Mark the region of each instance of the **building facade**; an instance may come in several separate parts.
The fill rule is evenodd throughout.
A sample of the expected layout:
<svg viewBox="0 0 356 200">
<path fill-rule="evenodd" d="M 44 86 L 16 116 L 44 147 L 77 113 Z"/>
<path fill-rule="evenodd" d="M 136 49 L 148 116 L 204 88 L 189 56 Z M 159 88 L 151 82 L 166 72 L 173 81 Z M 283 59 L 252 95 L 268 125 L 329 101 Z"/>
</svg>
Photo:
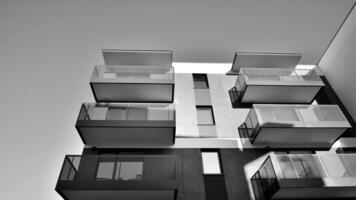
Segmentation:
<svg viewBox="0 0 356 200">
<path fill-rule="evenodd" d="M 236 53 L 231 70 L 225 74 L 187 74 L 174 72 L 172 51 L 114 50 L 102 50 L 105 65 L 95 67 L 90 81 L 90 85 L 96 102 L 81 105 L 75 126 L 84 144 L 82 155 L 66 155 L 56 186 L 56 191 L 66 200 L 93 199 L 114 200 L 148 200 L 179 200 L 290 199 L 327 199 L 356 198 L 356 155 L 352 146 L 355 123 L 325 78 L 312 69 L 300 69 L 296 67 L 302 55 L 298 54 L 262 53 Z"/>
</svg>

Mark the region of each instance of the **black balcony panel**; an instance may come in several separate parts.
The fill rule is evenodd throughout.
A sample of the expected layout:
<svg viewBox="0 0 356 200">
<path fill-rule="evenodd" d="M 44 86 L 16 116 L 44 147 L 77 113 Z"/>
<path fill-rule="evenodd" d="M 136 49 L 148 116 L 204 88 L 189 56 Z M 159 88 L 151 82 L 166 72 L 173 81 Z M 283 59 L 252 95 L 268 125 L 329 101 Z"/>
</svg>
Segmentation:
<svg viewBox="0 0 356 200">
<path fill-rule="evenodd" d="M 116 199 L 125 200 L 174 200 L 177 189 L 177 157 L 169 155 L 134 155 L 126 156 L 122 155 L 118 156 L 92 155 L 81 156 L 77 155 L 70 155 L 65 157 L 61 172 L 56 186 L 56 190 L 65 200 L 77 200 L 81 199 L 92 200 L 96 199 L 107 200 L 112 200 Z"/>
<path fill-rule="evenodd" d="M 123 147 L 168 146 L 174 144 L 175 136 L 175 110 L 173 104 L 131 104 L 115 103 L 103 104 L 87 103 L 82 105 L 76 125 L 76 127 L 84 143 L 91 146 L 112 148 Z"/>
</svg>

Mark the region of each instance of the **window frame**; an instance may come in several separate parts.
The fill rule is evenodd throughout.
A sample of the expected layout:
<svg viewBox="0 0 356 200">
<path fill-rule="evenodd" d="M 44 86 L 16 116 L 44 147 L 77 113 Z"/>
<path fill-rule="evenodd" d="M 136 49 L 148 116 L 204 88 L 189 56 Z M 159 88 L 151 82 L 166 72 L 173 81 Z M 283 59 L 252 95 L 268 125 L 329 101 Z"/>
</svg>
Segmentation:
<svg viewBox="0 0 356 200">
<path fill-rule="evenodd" d="M 209 89 L 210 87 L 209 88 L 209 83 L 207 74 L 201 73 L 194 73 L 192 74 L 193 78 L 193 81 L 194 89 Z M 207 87 L 201 87 L 197 86 L 196 82 L 199 82 L 197 81 L 201 81 L 205 82 L 206 86 Z"/>
<path fill-rule="evenodd" d="M 100 159 L 97 161 L 97 165 L 95 173 L 95 180 L 98 181 L 110 181 L 115 180 L 116 168 L 117 163 L 115 162 L 117 162 L 116 159 L 114 159 L 111 161 L 107 160 L 109 161 L 103 160 L 105 161 L 101 161 Z M 114 165 L 113 166 L 111 177 L 111 179 L 98 178 L 98 172 L 100 167 L 100 163 L 104 163 L 107 162 L 113 162 Z"/>
<path fill-rule="evenodd" d="M 198 105 L 196 106 L 197 118 L 197 122 L 198 126 L 215 126 L 216 122 L 215 124 L 215 119 L 214 114 L 213 107 L 208 105 L 200 106 L 202 105 Z M 198 114 L 199 110 L 210 110 L 211 116 L 212 124 L 203 124 L 199 123 L 199 118 Z"/>
<path fill-rule="evenodd" d="M 121 161 L 120 161 L 118 156 L 112 156 L 114 157 L 108 156 L 110 157 L 102 157 L 105 159 L 101 160 L 100 161 L 100 157 L 97 161 L 97 164 L 95 172 L 95 180 L 98 181 L 143 181 L 144 167 L 144 160 L 126 161 L 127 160 Z M 124 180 L 116 179 L 118 168 L 117 166 L 120 165 L 119 170 L 120 173 L 121 165 L 124 162 L 141 162 L 142 164 L 142 179 L 132 180 Z M 112 172 L 111 179 L 105 179 L 99 178 L 97 177 L 100 164 L 105 162 L 112 162 L 114 163 Z M 105 160 L 111 158 L 113 160 Z M 118 178 L 120 175 L 119 173 L 119 175 Z"/>
<path fill-rule="evenodd" d="M 204 176 L 217 175 L 224 175 L 224 172 L 222 162 L 220 150 L 216 149 L 203 149 L 205 150 L 201 150 L 200 154 L 201 154 L 202 167 L 202 171 Z M 204 153 L 216 153 L 218 160 L 217 158 L 219 169 L 220 172 L 218 173 L 207 173 L 204 171 L 204 167 L 203 156 Z"/>
</svg>

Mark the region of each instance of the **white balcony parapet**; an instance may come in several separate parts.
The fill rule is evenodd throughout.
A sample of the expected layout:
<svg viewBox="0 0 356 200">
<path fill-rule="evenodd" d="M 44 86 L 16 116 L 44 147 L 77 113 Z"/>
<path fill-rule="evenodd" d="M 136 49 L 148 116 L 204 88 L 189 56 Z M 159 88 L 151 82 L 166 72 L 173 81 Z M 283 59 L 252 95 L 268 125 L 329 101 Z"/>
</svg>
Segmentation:
<svg viewBox="0 0 356 200">
<path fill-rule="evenodd" d="M 301 69 L 267 68 L 241 68 L 238 78 L 237 85 L 242 88 L 246 85 L 283 85 L 290 86 L 295 85 L 324 86 L 323 82 L 317 74 L 313 69 Z"/>
<path fill-rule="evenodd" d="M 348 179 L 353 179 L 353 182 L 351 186 L 356 186 L 356 154 L 340 154 L 324 153 L 322 154 L 272 154 L 271 157 L 275 167 L 276 174 L 278 179 L 293 179 L 316 178 L 320 178 L 325 179 L 326 186 L 350 186 Z M 335 180 L 334 182 L 327 179 L 344 179 L 344 184 Z"/>
<path fill-rule="evenodd" d="M 236 52 L 231 71 L 227 74 L 237 75 L 236 83 L 232 90 L 234 94 L 234 103 L 311 103 L 324 84 L 316 72 L 312 69 L 296 69 L 297 64 L 301 58 L 301 54 L 287 53 L 237 53 Z"/>
<path fill-rule="evenodd" d="M 352 127 L 340 109 L 337 105 L 299 105 L 277 104 L 254 104 L 247 117 L 245 122 L 239 129 L 241 136 L 241 131 L 247 137 L 248 137 L 253 144 L 259 144 L 274 147 L 294 147 L 329 148 L 348 128 Z"/>
<path fill-rule="evenodd" d="M 239 95 L 239 100 L 243 103 L 311 103 L 319 91 L 324 86 L 323 82 L 315 71 L 311 69 L 274 68 L 241 68 L 235 86 L 236 90 Z"/>
<path fill-rule="evenodd" d="M 161 83 L 174 84 L 174 68 L 172 67 L 169 68 L 160 66 L 126 66 L 114 65 L 106 66 L 100 65 L 102 66 L 96 66 L 92 75 L 91 79 L 91 83 L 141 83 L 145 84 L 156 83 Z"/>
<path fill-rule="evenodd" d="M 259 169 L 251 179 L 252 186 L 257 200 L 262 199 L 333 199 L 356 198 L 356 154 L 334 154 L 330 153 L 316 154 L 283 154 L 271 153 Z"/>
<path fill-rule="evenodd" d="M 174 69 L 172 65 L 172 59 L 173 51 L 132 50 L 103 50 L 103 54 L 105 65 L 101 66 L 96 66 L 91 77 L 90 83 L 96 102 L 154 102 L 158 103 L 173 102 L 174 94 Z"/>
</svg>

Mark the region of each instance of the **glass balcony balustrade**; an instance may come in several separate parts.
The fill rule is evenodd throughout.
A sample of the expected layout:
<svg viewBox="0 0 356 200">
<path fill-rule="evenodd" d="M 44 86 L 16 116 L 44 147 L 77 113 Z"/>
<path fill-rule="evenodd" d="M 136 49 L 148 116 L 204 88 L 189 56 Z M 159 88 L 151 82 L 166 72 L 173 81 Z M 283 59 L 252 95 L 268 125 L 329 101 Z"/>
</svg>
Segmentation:
<svg viewBox="0 0 356 200">
<path fill-rule="evenodd" d="M 240 137 L 249 138 L 252 143 L 276 147 L 312 147 L 316 148 L 321 147 L 330 147 L 351 125 L 337 105 L 299 105 L 277 104 L 254 104 L 245 121 L 239 128 Z"/>
<path fill-rule="evenodd" d="M 294 69 L 272 68 L 241 68 L 236 85 L 237 88 L 243 88 L 247 84 L 252 84 L 281 85 L 286 84 L 284 85 L 299 84 L 316 84 L 314 83 L 322 84 L 321 79 L 315 71 L 311 69 Z"/>
<path fill-rule="evenodd" d="M 303 199 L 312 199 L 323 198 L 331 199 L 352 198 L 356 198 L 356 154 L 332 154 L 328 153 L 322 154 L 282 154 L 272 153 L 266 160 L 261 167 L 251 179 L 255 196 L 260 197 L 256 199 L 288 199 L 292 198 Z"/>
<path fill-rule="evenodd" d="M 309 103 L 314 99 L 318 92 L 324 85 L 324 84 L 318 75 L 314 70 L 308 69 L 272 68 L 241 68 L 235 85 L 236 90 L 239 96 L 239 100 L 243 103 Z"/>
<path fill-rule="evenodd" d="M 113 120 L 116 121 L 118 120 L 123 121 L 127 120 L 132 121 L 175 121 L 175 108 L 174 104 L 155 104 L 121 103 L 84 103 L 81 108 L 78 120 L 100 120 L 109 121 Z"/>
<path fill-rule="evenodd" d="M 101 102 L 173 102 L 174 88 L 174 67 L 148 66 L 96 66 L 92 75 L 90 82 L 96 101 Z"/>
<path fill-rule="evenodd" d="M 115 66 L 96 66 L 92 75 L 91 82 L 104 83 L 148 83 L 146 84 L 153 83 L 159 83 L 174 84 L 174 67 L 149 66 L 123 66 L 117 65 Z"/>
<path fill-rule="evenodd" d="M 351 178 L 356 179 L 356 155 L 354 154 L 294 154 L 280 155 L 282 154 L 275 154 L 274 157 L 278 164 L 276 165 L 277 177 L 280 179 L 294 179 L 317 178 Z"/>
<path fill-rule="evenodd" d="M 172 65 L 172 51 L 158 51 L 124 50 L 103 50 L 103 54 L 105 62 L 105 66 L 97 66 L 95 67 L 91 77 L 90 83 L 96 102 L 173 102 L 174 92 L 174 69 Z"/>
</svg>

